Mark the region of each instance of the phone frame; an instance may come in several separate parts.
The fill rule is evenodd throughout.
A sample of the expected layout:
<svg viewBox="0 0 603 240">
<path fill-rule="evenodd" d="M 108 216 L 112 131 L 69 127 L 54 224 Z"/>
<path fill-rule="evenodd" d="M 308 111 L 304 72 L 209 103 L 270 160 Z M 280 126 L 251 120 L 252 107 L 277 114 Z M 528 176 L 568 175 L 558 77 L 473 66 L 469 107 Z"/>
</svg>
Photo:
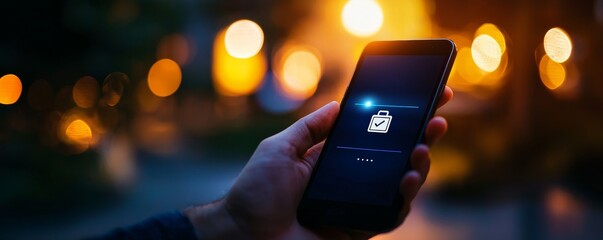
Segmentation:
<svg viewBox="0 0 603 240">
<path fill-rule="evenodd" d="M 397 194 L 391 206 L 384 206 L 331 201 L 307 198 L 307 192 L 319 167 L 325 151 L 322 151 L 314 168 L 309 182 L 297 210 L 298 221 L 304 226 L 322 226 L 326 225 L 341 228 L 371 232 L 386 232 L 398 226 L 398 219 L 404 200 L 401 194 Z M 341 109 L 348 103 L 349 87 L 356 81 L 356 77 L 366 55 L 440 55 L 449 57 L 439 71 L 441 76 L 430 96 L 431 100 L 428 104 L 422 120 L 421 126 L 417 135 L 416 144 L 423 142 L 424 133 L 428 120 L 432 118 L 450 73 L 456 54 L 456 47 L 453 41 L 446 39 L 422 39 L 417 40 L 377 41 L 368 44 L 363 51 L 359 59 L 355 70 L 341 102 Z M 329 137 L 326 138 L 324 149 L 329 145 Z M 337 116 L 334 126 L 339 122 L 341 116 Z M 410 164 L 406 164 L 405 172 L 410 170 Z"/>
</svg>

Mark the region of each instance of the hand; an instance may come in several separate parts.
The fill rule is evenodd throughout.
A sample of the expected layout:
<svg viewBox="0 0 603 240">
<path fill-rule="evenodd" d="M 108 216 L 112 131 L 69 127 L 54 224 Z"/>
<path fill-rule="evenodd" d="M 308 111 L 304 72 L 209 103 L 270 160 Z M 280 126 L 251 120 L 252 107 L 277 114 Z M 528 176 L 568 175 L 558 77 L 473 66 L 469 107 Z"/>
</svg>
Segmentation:
<svg viewBox="0 0 603 240">
<path fill-rule="evenodd" d="M 345 239 L 369 238 L 373 235 L 367 233 L 349 232 L 337 229 L 316 230 L 306 228 L 298 223 L 296 217 L 296 210 L 311 175 L 312 170 L 320 153 L 325 139 L 339 111 L 339 104 L 332 102 L 299 120 L 287 129 L 262 141 L 230 190 L 224 198 L 210 204 L 192 207 L 184 211 L 191 221 L 201 239 Z M 425 134 L 426 143 L 416 146 L 411 156 L 411 165 L 413 169 L 405 174 L 400 183 L 400 192 L 405 198 L 405 203 L 399 219 L 400 225 L 409 212 L 411 202 L 424 182 L 429 171 L 430 165 L 429 147 L 438 141 L 447 131 L 447 123 L 443 117 L 435 117 L 428 122 Z M 452 98 L 453 91 L 447 86 L 438 105 L 438 109 Z"/>
</svg>

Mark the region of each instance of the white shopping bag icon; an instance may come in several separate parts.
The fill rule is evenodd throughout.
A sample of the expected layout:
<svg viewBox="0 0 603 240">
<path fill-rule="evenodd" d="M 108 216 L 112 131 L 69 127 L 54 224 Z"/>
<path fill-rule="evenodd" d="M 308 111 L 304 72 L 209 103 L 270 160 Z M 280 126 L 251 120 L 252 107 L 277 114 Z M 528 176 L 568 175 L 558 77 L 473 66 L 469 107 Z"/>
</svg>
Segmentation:
<svg viewBox="0 0 603 240">
<path fill-rule="evenodd" d="M 368 127 L 368 132 L 383 133 L 387 133 L 392 119 L 392 116 L 389 115 L 389 111 L 383 110 L 379 110 L 377 114 L 372 116 L 371 120 Z"/>
</svg>

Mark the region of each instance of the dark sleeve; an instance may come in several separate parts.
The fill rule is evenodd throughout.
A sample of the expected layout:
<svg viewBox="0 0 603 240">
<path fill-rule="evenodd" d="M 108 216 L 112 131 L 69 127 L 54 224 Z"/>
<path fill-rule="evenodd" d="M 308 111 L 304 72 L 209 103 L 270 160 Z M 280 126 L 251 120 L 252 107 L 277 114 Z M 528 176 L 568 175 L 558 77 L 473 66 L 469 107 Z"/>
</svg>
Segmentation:
<svg viewBox="0 0 603 240">
<path fill-rule="evenodd" d="M 195 233 L 194 229 L 188 218 L 178 211 L 174 211 L 152 217 L 137 224 L 128 227 L 118 228 L 102 236 L 90 239 L 109 240 L 117 239 L 122 240 L 134 240 L 143 239 L 147 240 L 172 239 L 185 240 L 192 239 L 197 239 Z"/>
</svg>

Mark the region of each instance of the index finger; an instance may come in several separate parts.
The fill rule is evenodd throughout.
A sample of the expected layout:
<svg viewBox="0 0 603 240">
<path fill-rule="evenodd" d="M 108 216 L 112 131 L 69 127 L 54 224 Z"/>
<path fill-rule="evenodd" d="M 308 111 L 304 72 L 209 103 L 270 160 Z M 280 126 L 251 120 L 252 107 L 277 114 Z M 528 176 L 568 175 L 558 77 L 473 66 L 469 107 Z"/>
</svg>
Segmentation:
<svg viewBox="0 0 603 240">
<path fill-rule="evenodd" d="M 439 101 L 437 105 L 437 108 L 439 108 L 441 107 L 451 100 L 453 96 L 453 92 L 451 88 L 447 86 L 445 86 L 445 88 Z"/>
</svg>

